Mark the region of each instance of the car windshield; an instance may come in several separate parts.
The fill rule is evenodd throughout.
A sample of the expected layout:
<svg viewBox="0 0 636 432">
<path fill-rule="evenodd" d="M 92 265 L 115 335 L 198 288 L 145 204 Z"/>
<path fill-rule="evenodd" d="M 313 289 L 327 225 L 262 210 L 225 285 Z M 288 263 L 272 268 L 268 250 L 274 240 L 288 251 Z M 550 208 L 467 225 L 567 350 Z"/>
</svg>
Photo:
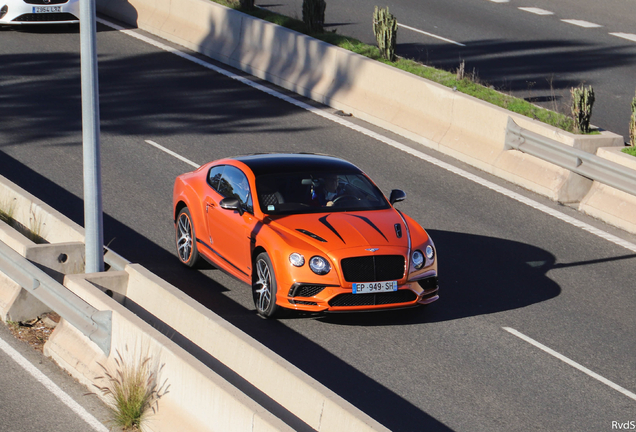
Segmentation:
<svg viewBox="0 0 636 432">
<path fill-rule="evenodd" d="M 322 172 L 312 173 L 282 173 L 261 175 L 256 178 L 256 188 L 261 211 L 268 214 L 312 213 L 387 209 L 391 206 L 375 185 L 364 175 L 358 172 L 348 173 Z"/>
</svg>

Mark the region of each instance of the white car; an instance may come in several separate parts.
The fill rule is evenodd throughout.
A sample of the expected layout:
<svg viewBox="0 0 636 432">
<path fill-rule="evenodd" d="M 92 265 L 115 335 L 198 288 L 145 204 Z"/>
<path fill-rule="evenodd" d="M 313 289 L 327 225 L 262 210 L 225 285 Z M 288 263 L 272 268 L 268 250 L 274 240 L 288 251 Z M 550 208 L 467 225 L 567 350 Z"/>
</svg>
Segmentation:
<svg viewBox="0 0 636 432">
<path fill-rule="evenodd" d="M 68 24 L 79 23 L 79 0 L 0 0 L 0 25 L 50 24 Z"/>
</svg>

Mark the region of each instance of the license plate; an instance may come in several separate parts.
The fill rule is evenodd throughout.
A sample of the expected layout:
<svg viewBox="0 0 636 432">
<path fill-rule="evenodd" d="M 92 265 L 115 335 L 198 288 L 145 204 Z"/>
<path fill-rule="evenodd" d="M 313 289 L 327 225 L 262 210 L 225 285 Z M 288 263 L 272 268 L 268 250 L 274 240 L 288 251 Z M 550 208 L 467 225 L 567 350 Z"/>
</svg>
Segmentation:
<svg viewBox="0 0 636 432">
<path fill-rule="evenodd" d="M 62 12 L 62 7 L 60 6 L 34 6 L 32 9 L 33 13 L 57 13 Z"/>
<path fill-rule="evenodd" d="M 397 291 L 398 288 L 397 281 L 386 281 L 384 282 L 356 283 L 352 284 L 352 290 L 353 294 L 371 293 L 382 292 L 388 292 Z"/>
</svg>

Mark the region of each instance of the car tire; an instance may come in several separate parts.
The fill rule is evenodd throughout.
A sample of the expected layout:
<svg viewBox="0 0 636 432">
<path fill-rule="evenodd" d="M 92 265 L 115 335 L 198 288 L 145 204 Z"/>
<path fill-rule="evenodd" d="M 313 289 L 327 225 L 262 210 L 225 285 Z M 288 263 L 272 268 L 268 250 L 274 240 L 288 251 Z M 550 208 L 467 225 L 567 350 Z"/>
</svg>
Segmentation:
<svg viewBox="0 0 636 432">
<path fill-rule="evenodd" d="M 178 214 L 175 226 L 175 243 L 178 257 L 181 262 L 188 267 L 195 268 L 199 263 L 200 259 L 196 243 L 196 238 L 191 216 L 187 207 L 184 207 Z"/>
<path fill-rule="evenodd" d="M 252 287 L 254 304 L 258 315 L 267 318 L 271 318 L 278 314 L 280 308 L 276 303 L 277 284 L 271 261 L 267 253 L 263 252 L 258 255 L 255 261 Z"/>
</svg>

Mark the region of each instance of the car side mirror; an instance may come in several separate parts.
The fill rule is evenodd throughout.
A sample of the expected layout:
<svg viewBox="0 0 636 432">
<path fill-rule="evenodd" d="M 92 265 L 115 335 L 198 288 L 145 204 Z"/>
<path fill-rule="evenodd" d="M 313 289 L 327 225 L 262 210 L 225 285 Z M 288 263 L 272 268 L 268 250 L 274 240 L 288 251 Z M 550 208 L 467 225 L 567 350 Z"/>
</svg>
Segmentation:
<svg viewBox="0 0 636 432">
<path fill-rule="evenodd" d="M 229 197 L 222 199 L 219 204 L 221 208 L 228 210 L 234 210 L 238 211 L 240 215 L 243 215 L 244 211 L 238 199 L 234 197 Z"/>
<path fill-rule="evenodd" d="M 406 194 L 403 190 L 395 189 L 391 191 L 389 200 L 391 205 L 392 205 L 398 202 L 404 201 L 406 198 Z"/>
</svg>

